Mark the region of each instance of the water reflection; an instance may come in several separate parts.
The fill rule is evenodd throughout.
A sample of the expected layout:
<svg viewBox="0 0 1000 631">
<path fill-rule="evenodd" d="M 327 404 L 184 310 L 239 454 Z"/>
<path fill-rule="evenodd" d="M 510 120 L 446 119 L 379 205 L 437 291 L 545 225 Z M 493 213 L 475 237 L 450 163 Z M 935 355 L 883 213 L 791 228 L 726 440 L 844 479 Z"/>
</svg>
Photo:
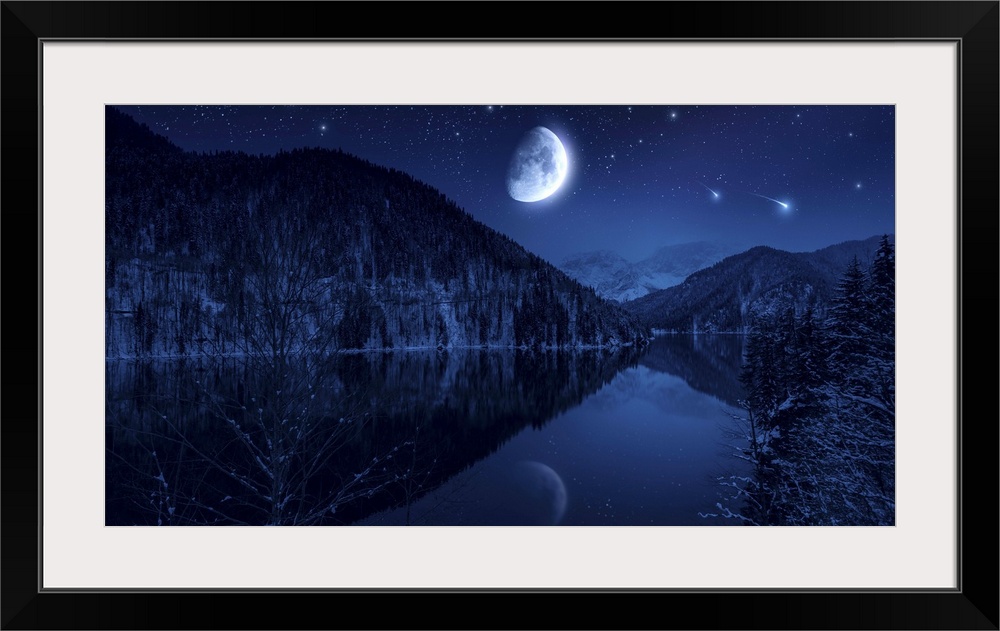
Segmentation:
<svg viewBox="0 0 1000 631">
<path fill-rule="evenodd" d="M 720 492 L 718 477 L 744 473 L 743 462 L 733 458 L 729 397 L 735 399 L 739 363 L 729 361 L 741 352 L 742 339 L 731 335 L 715 341 L 704 335 L 699 343 L 683 335 L 658 338 L 636 365 L 624 368 L 603 388 L 536 431 L 522 431 L 495 454 L 453 478 L 405 511 L 393 509 L 366 517 L 361 524 L 482 525 L 530 525 L 542 522 L 526 517 L 533 498 L 511 482 L 520 463 L 528 461 L 540 463 L 564 484 L 567 505 L 557 525 L 738 525 L 736 520 L 700 516 L 714 511 Z M 707 355 L 715 347 L 729 360 L 720 362 Z"/>
<path fill-rule="evenodd" d="M 742 342 L 741 336 L 664 336 L 642 351 L 533 352 L 501 351 L 407 352 L 341 355 L 327 361 L 305 358 L 264 370 L 239 361 L 107 362 L 107 524 L 448 525 L 731 525 L 733 521 L 699 517 L 718 502 L 718 476 L 741 471 L 728 438 L 728 410 L 740 396 L 738 377 Z"/>
<path fill-rule="evenodd" d="M 107 507 L 106 524 L 346 524 L 386 508 L 408 507 L 425 494 L 496 451 L 525 428 L 542 428 L 550 419 L 576 406 L 611 380 L 617 372 L 636 363 L 638 353 L 628 350 L 569 353 L 469 351 L 444 353 L 422 352 L 341 355 L 323 362 L 310 357 L 262 370 L 239 361 L 115 362 L 107 363 Z"/>
<path fill-rule="evenodd" d="M 719 334 L 711 335 L 667 335 L 658 340 L 641 359 L 641 364 L 652 369 L 681 377 L 691 388 L 720 399 L 735 407 L 744 395 L 739 378 L 744 348 L 744 336 Z"/>
</svg>

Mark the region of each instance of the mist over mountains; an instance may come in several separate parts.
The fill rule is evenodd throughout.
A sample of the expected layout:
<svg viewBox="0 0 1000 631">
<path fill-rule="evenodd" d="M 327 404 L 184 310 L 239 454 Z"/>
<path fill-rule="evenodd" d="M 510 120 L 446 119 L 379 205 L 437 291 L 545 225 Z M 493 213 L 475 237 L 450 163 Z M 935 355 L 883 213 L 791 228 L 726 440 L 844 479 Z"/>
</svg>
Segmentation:
<svg viewBox="0 0 1000 631">
<path fill-rule="evenodd" d="M 565 259 L 559 267 L 568 275 L 586 286 L 593 287 L 598 294 L 605 298 L 620 302 L 636 299 L 658 290 L 678 285 L 691 274 L 745 249 L 735 244 L 702 241 L 665 246 L 658 249 L 650 256 L 633 264 L 614 251 L 605 250 L 575 254 Z"/>
</svg>

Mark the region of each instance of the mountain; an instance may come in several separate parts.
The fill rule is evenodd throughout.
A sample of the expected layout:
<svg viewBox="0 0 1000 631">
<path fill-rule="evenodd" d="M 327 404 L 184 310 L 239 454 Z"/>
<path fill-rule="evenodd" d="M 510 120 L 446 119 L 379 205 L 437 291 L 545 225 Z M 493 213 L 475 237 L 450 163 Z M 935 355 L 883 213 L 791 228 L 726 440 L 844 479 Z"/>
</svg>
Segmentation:
<svg viewBox="0 0 1000 631">
<path fill-rule="evenodd" d="M 593 287 L 599 296 L 620 302 L 644 295 L 648 292 L 642 284 L 639 271 L 629 262 L 615 252 L 603 250 L 573 255 L 565 259 L 560 266 L 561 270 L 585 286 Z"/>
<path fill-rule="evenodd" d="M 692 274 L 679 285 L 655 292 L 625 304 L 625 308 L 651 328 L 681 332 L 746 332 L 757 316 L 774 315 L 790 307 L 799 313 L 809 306 L 823 312 L 849 262 L 856 257 L 865 267 L 878 247 L 879 237 L 875 236 L 862 241 L 850 241 L 807 253 L 792 253 L 764 246 L 759 246 L 724 259 L 710 267 Z"/>
<path fill-rule="evenodd" d="M 726 243 L 701 241 L 661 247 L 652 255 L 636 264 L 646 280 L 647 287 L 658 289 L 662 289 L 679 284 L 692 273 L 705 268 L 742 249 L 738 246 Z"/>
<path fill-rule="evenodd" d="M 261 354 L 282 356 L 290 352 L 456 346 L 551 347 L 605 346 L 631 343 L 645 335 L 636 319 L 503 235 L 478 222 L 440 192 L 402 172 L 384 168 L 339 151 L 306 148 L 264 157 L 231 152 L 186 153 L 110 106 L 106 110 L 106 355 L 112 357 Z"/>
<path fill-rule="evenodd" d="M 144 150 L 154 153 L 180 153 L 181 149 L 172 143 L 164 136 L 154 133 L 147 125 L 138 123 L 129 116 L 114 108 L 107 106 L 105 125 L 105 146 L 121 148 L 127 147 L 134 150 Z"/>
<path fill-rule="evenodd" d="M 738 246 L 703 241 L 661 247 L 650 257 L 632 264 L 616 253 L 609 251 L 599 251 L 577 254 L 566 258 L 560 266 L 563 271 L 586 286 L 593 287 L 599 295 L 611 300 L 623 302 L 644 296 L 654 291 L 680 284 L 689 275 L 714 263 L 739 250 Z"/>
</svg>

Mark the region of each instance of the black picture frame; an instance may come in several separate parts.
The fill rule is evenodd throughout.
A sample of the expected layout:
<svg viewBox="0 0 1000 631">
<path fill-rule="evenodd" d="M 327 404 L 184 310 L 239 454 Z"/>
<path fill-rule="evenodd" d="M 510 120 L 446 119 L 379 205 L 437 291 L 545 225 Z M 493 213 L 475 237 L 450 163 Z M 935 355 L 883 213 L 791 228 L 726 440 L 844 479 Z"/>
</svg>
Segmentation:
<svg viewBox="0 0 1000 631">
<path fill-rule="evenodd" d="M 998 101 L 1000 9 L 999 2 L 720 2 L 560 5 L 551 12 L 572 10 L 575 22 L 586 26 L 557 38 L 541 19 L 526 20 L 513 8 L 451 5 L 468 31 L 455 38 L 427 6 L 415 3 L 391 8 L 396 24 L 427 25 L 390 32 L 384 25 L 385 5 L 355 5 L 348 20 L 339 5 L 307 2 L 3 2 L 2 7 L 2 203 L 8 259 L 3 274 L 8 298 L 3 349 L 5 359 L 0 504 L 2 511 L 2 628 L 300 628 L 362 626 L 373 628 L 566 626 L 588 628 L 664 628 L 870 628 L 997 629 L 1000 622 L 998 574 L 998 452 L 996 335 L 998 318 Z M 562 590 L 365 591 L 328 593 L 254 592 L 40 592 L 40 500 L 41 352 L 40 71 L 41 40 L 62 39 L 437 39 L 676 40 L 950 40 L 959 44 L 959 193 L 958 296 L 959 542 L 958 588 L 953 590 L 810 591 Z M 22 267 L 11 263 L 30 234 L 38 245 L 36 278 L 24 281 Z M 965 351 L 964 331 L 977 341 L 969 347 L 991 349 L 984 363 Z M 462 618 L 468 604 L 482 607 L 479 620 Z M 532 619 L 527 611 L 550 611 L 547 618 Z M 543 598 L 542 608 L 524 606 Z"/>
</svg>

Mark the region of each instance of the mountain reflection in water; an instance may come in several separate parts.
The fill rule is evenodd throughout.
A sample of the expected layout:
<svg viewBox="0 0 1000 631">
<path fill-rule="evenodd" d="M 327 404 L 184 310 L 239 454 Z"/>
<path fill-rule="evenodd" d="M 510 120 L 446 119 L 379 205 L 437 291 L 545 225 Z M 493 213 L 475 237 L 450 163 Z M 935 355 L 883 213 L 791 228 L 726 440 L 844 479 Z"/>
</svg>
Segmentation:
<svg viewBox="0 0 1000 631">
<path fill-rule="evenodd" d="M 292 364 L 277 389 L 239 361 L 107 362 L 107 525 L 172 523 L 180 525 L 254 523 L 345 525 L 698 525 L 731 523 L 697 516 L 714 508 L 719 489 L 715 477 L 739 468 L 727 446 L 728 408 L 739 396 L 738 372 L 743 340 L 738 336 L 669 336 L 655 340 L 648 348 L 567 352 L 492 350 L 416 351 L 335 356 L 308 390 L 309 407 L 317 421 L 317 435 L 337 438 L 305 443 L 290 452 L 283 474 L 301 482 L 283 505 L 261 491 L 267 501 L 250 498 L 243 482 L 219 463 L 244 463 L 235 472 L 266 488 L 269 460 L 260 468 L 242 452 L 231 426 L 279 398 L 261 390 L 288 393 L 314 373 Z M 310 515 L 309 497 L 331 497 L 331 490 L 355 479 L 360 471 L 371 479 L 317 520 L 295 522 L 296 516 Z M 252 438 L 264 446 L 267 436 Z"/>
</svg>

